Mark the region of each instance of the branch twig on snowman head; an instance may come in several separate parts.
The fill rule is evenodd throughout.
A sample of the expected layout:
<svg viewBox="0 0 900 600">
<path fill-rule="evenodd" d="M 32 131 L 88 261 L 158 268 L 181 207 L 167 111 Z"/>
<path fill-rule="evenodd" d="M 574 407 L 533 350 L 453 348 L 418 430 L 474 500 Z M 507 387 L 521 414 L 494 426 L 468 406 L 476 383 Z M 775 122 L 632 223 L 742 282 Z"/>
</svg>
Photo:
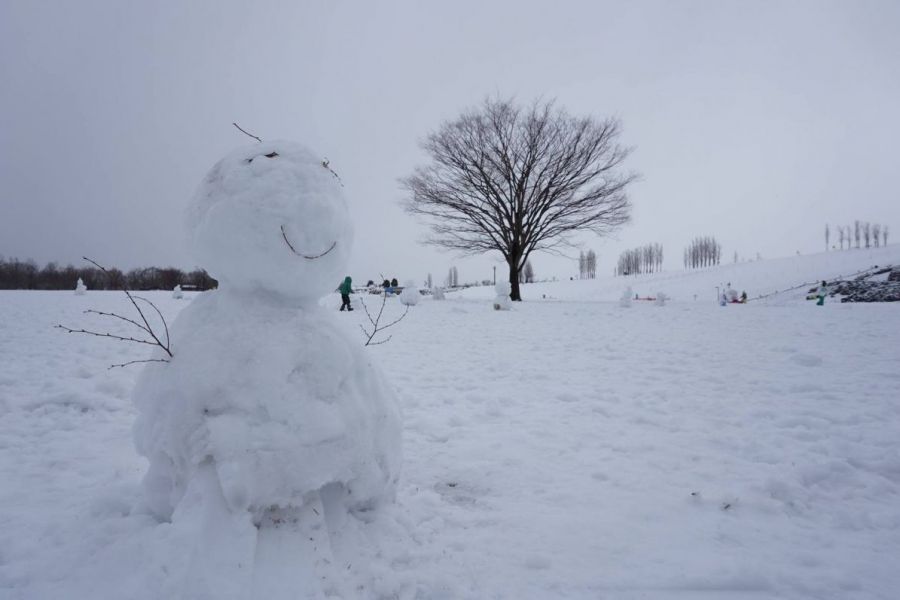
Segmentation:
<svg viewBox="0 0 900 600">
<path fill-rule="evenodd" d="M 237 123 L 233 122 L 232 124 L 240 131 L 250 137 L 257 140 L 257 141 L 261 143 L 262 139 L 252 134 L 240 127 Z"/>
</svg>

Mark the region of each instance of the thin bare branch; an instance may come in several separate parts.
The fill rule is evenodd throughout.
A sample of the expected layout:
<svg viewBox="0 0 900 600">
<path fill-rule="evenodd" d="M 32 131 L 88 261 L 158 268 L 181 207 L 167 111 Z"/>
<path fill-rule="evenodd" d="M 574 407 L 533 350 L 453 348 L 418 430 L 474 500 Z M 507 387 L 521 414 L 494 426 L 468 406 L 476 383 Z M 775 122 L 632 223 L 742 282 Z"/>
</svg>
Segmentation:
<svg viewBox="0 0 900 600">
<path fill-rule="evenodd" d="M 69 333 L 78 333 L 100 337 L 104 337 L 117 340 L 157 346 L 163 349 L 169 357 L 173 357 L 170 336 L 166 320 L 154 303 L 144 297 L 133 296 L 130 292 L 123 278 L 120 287 L 139 315 L 142 323 L 115 313 L 109 313 L 92 309 L 85 310 L 85 312 L 118 319 L 133 325 L 149 335 L 153 340 L 139 339 L 128 336 L 123 336 L 106 332 L 99 332 L 82 329 L 74 329 L 59 324 L 55 326 Z M 165 338 L 165 344 L 160 340 L 140 306 L 138 305 L 137 299 L 149 305 L 157 314 L 164 328 Z M 104 267 L 95 261 L 87 257 L 82 258 L 92 264 L 114 281 L 112 274 Z M 167 362 L 167 359 L 148 359 L 148 362 Z M 123 366 L 145 361 L 131 361 L 117 366 Z"/>
<path fill-rule="evenodd" d="M 385 325 L 380 325 L 380 321 L 386 304 L 387 294 L 382 295 L 382 302 L 378 312 L 377 316 L 373 319 L 364 300 L 360 298 L 363 307 L 366 314 L 373 326 L 372 332 L 367 331 L 365 327 L 360 323 L 360 328 L 367 339 L 364 346 L 377 345 L 383 344 L 390 340 L 393 336 L 389 336 L 384 340 L 372 342 L 376 335 L 386 329 L 399 323 L 407 314 L 409 310 L 409 305 L 406 305 L 403 313 L 395 320 Z"/>
<path fill-rule="evenodd" d="M 114 313 L 108 313 L 92 309 L 89 309 L 84 311 L 85 314 L 98 314 L 96 315 L 111 317 L 119 319 L 129 323 L 145 331 L 149 332 L 145 326 L 140 324 L 133 320 Z"/>
<path fill-rule="evenodd" d="M 158 345 L 155 341 L 138 339 L 126 336 L 121 336 L 105 332 L 101 333 L 83 329 L 72 329 L 60 324 L 54 326 L 69 333 L 79 333 L 93 336 L 109 338 L 122 341 L 126 341 L 150 345 Z"/>
<path fill-rule="evenodd" d="M 246 135 L 256 140 L 261 143 L 262 139 L 248 132 L 239 126 L 236 122 L 231 123 L 240 131 Z"/>
<path fill-rule="evenodd" d="M 114 368 L 121 367 L 125 367 L 133 364 L 144 363 L 157 362 L 166 363 L 171 362 L 167 359 L 146 359 L 142 360 L 134 360 L 123 363 L 115 364 L 109 366 L 108 369 L 110 370 Z"/>
</svg>

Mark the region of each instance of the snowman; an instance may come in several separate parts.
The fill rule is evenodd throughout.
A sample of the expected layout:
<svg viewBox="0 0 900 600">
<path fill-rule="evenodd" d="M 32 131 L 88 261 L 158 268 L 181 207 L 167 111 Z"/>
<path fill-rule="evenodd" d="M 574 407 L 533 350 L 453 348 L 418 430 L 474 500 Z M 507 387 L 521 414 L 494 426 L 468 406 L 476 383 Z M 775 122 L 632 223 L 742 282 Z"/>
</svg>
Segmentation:
<svg viewBox="0 0 900 600">
<path fill-rule="evenodd" d="M 75 295 L 85 295 L 87 288 L 82 279 L 78 277 L 75 290 Z"/>
<path fill-rule="evenodd" d="M 628 286 L 624 291 L 619 301 L 620 306 L 624 308 L 628 308 L 632 306 L 633 292 L 631 286 Z"/>
<path fill-rule="evenodd" d="M 173 299 L 182 299 L 183 297 L 183 291 L 180 284 L 178 284 L 174 287 L 173 291 L 172 296 Z"/>
<path fill-rule="evenodd" d="M 416 306 L 420 298 L 420 293 L 418 287 L 413 280 L 407 280 L 399 297 L 401 304 L 408 306 Z"/>
<path fill-rule="evenodd" d="M 188 207 L 187 226 L 193 257 L 219 281 L 219 289 L 200 295 L 180 313 L 171 328 L 173 357 L 166 363 L 148 363 L 137 381 L 134 396 L 139 413 L 134 432 L 137 451 L 150 461 L 142 484 L 146 509 L 187 535 L 193 545 L 179 592 L 190 598 L 316 598 L 334 595 L 352 597 L 365 579 L 365 560 L 354 560 L 366 542 L 362 532 L 381 506 L 393 500 L 400 467 L 401 428 L 394 395 L 357 340 L 351 338 L 318 302 L 344 275 L 353 235 L 340 184 L 319 158 L 303 146 L 289 142 L 266 142 L 234 151 L 212 167 Z"/>
<path fill-rule="evenodd" d="M 493 302 L 493 308 L 496 310 L 511 310 L 512 306 L 512 303 L 510 298 L 511 286 L 509 282 L 502 279 L 495 284 L 495 288 L 496 296 Z"/>
</svg>

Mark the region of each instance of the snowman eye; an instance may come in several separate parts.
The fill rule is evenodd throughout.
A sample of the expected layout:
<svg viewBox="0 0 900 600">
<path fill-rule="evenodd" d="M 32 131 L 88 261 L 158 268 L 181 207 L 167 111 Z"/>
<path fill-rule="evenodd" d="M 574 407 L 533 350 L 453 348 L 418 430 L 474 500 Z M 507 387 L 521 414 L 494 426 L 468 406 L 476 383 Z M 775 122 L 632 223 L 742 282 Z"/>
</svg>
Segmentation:
<svg viewBox="0 0 900 600">
<path fill-rule="evenodd" d="M 274 158 L 279 156 L 280 155 L 276 152 L 274 151 L 268 154 L 262 155 L 263 156 L 267 158 Z M 255 157 L 251 158 L 245 160 L 248 164 L 252 163 Z"/>
</svg>

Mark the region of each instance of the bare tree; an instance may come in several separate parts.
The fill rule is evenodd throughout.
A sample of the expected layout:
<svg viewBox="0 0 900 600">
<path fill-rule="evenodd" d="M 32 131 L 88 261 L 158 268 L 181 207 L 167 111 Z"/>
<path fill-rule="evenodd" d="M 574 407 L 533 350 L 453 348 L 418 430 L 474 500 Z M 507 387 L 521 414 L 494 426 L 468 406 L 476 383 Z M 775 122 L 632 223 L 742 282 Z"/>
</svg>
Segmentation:
<svg viewBox="0 0 900 600">
<path fill-rule="evenodd" d="M 839 239 L 840 249 L 843 250 L 845 236 L 844 232 L 844 228 L 842 226 L 838 226 L 838 235 Z"/>
<path fill-rule="evenodd" d="M 860 248 L 861 232 L 861 226 L 860 221 L 856 220 L 854 223 L 854 238 L 856 245 L 857 250 Z"/>
<path fill-rule="evenodd" d="M 865 248 L 869 248 L 871 244 L 871 226 L 869 222 L 866 222 L 863 226 L 863 236 Z"/>
<path fill-rule="evenodd" d="M 826 224 L 825 229 L 825 246 L 826 252 L 828 251 L 830 242 L 830 230 L 828 224 Z"/>
<path fill-rule="evenodd" d="M 712 236 L 696 237 L 685 250 L 685 264 L 686 268 L 700 268 L 713 265 L 717 265 L 720 263 L 722 250 L 721 244 Z"/>
<path fill-rule="evenodd" d="M 872 231 L 873 243 L 876 248 L 880 246 L 881 229 L 881 225 L 876 223 L 872 225 Z"/>
<path fill-rule="evenodd" d="M 630 150 L 619 145 L 620 125 L 615 119 L 574 118 L 550 102 L 536 102 L 526 110 L 507 100 L 485 100 L 481 106 L 443 124 L 421 144 L 432 160 L 428 166 L 420 167 L 401 183 L 410 194 L 404 205 L 408 213 L 428 219 L 431 231 L 427 243 L 469 254 L 498 251 L 508 264 L 512 300 L 521 300 L 518 274 L 534 250 L 557 251 L 560 246 L 569 244 L 569 235 L 586 229 L 605 236 L 630 220 L 630 206 L 625 189 L 637 176 L 619 171 Z"/>
<path fill-rule="evenodd" d="M 596 265 L 597 257 L 595 252 L 592 249 L 588 251 L 586 256 L 587 278 L 592 279 L 596 278 Z"/>
<path fill-rule="evenodd" d="M 882 237 L 883 245 L 886 246 L 887 244 L 889 229 L 887 225 L 882 226 Z"/>
</svg>

